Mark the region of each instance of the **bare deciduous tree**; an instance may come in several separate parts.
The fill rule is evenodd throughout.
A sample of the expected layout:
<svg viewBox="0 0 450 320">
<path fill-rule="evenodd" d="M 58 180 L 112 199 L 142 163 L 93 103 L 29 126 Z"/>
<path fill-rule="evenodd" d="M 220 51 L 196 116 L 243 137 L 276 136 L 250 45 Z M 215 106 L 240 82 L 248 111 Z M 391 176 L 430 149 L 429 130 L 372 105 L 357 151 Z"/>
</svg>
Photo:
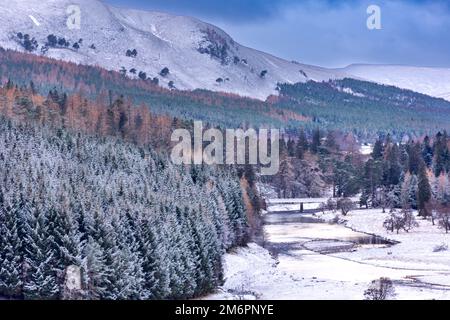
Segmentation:
<svg viewBox="0 0 450 320">
<path fill-rule="evenodd" d="M 365 300 L 386 300 L 394 298 L 396 295 L 394 286 L 392 281 L 388 278 L 380 278 L 380 279 L 372 281 L 368 289 L 364 293 Z"/>
<path fill-rule="evenodd" d="M 410 208 L 404 208 L 399 212 L 392 208 L 389 215 L 386 219 L 383 224 L 386 230 L 392 232 L 397 231 L 397 235 L 402 229 L 407 232 L 418 226 L 416 219 L 413 212 Z"/>
<path fill-rule="evenodd" d="M 344 198 L 337 201 L 337 207 L 340 211 L 341 210 L 342 215 L 346 216 L 349 212 L 355 208 L 355 205 L 351 199 L 347 198 Z"/>
<path fill-rule="evenodd" d="M 438 226 L 443 229 L 448 233 L 450 230 L 450 207 L 446 205 L 439 205 L 435 207 L 436 211 L 436 217 L 438 221 Z"/>
</svg>

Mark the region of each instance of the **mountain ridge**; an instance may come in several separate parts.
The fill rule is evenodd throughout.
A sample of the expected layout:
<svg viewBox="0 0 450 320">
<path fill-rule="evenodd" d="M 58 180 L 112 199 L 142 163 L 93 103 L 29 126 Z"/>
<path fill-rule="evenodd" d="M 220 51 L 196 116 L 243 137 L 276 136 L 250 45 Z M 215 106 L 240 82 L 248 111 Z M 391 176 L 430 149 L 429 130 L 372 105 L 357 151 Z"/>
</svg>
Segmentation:
<svg viewBox="0 0 450 320">
<path fill-rule="evenodd" d="M 331 69 L 285 60 L 268 53 L 253 49 L 238 43 L 222 29 L 195 18 L 154 11 L 146 11 L 112 6 L 98 0 L 30 0 L 25 3 L 21 0 L 0 0 L 0 46 L 6 49 L 18 50 L 76 63 L 99 66 L 109 70 L 120 71 L 132 78 L 144 77 L 156 82 L 162 87 L 186 90 L 204 89 L 219 92 L 226 92 L 265 101 L 269 96 L 278 94 L 277 87 L 279 83 L 296 84 L 312 80 L 317 82 L 347 78 L 351 78 L 395 86 L 425 94 L 450 100 L 450 69 L 359 64 Z M 66 11 L 69 5 L 79 5 L 81 12 L 81 30 L 69 30 L 66 24 L 69 15 Z M 25 49 L 24 40 L 18 38 L 18 34 L 26 35 L 37 42 Z M 48 45 L 50 34 L 56 38 L 56 45 Z M 136 54 L 129 55 L 134 49 Z M 62 46 L 58 43 L 63 38 Z"/>
<path fill-rule="evenodd" d="M 16 36 L 19 32 L 37 40 L 38 46 L 32 53 L 83 64 L 97 65 L 110 70 L 126 70 L 127 76 L 138 77 L 139 72 L 145 73 L 147 77 L 152 79 L 157 77 L 161 86 L 190 90 L 199 88 L 215 91 L 223 91 L 264 100 L 271 94 L 276 94 L 277 83 L 293 83 L 311 80 L 320 81 L 344 77 L 339 71 L 290 62 L 266 53 L 243 46 L 234 41 L 225 31 L 212 25 L 190 17 L 173 15 L 165 13 L 121 8 L 107 5 L 99 0 L 55 1 L 46 0 L 40 1 L 33 0 L 26 6 L 19 0 L 13 0 L 6 5 L 0 7 L 0 46 L 8 49 L 27 51 Z M 81 30 L 69 30 L 65 25 L 67 17 L 65 10 L 67 6 L 76 4 L 81 7 Z M 50 34 L 69 42 L 68 46 L 48 46 L 41 52 Z M 133 57 L 126 56 L 126 51 L 137 49 L 137 55 Z M 84 39 L 77 50 L 72 47 L 78 39 Z M 160 75 L 163 68 L 168 68 L 168 74 Z M 35 25 L 30 16 L 40 22 L 40 26 Z M 129 73 L 132 69 L 136 69 L 136 74 Z"/>
<path fill-rule="evenodd" d="M 367 81 L 375 82 L 380 84 L 391 85 L 404 89 L 412 90 L 427 95 L 444 99 L 450 101 L 450 68 L 434 67 L 413 66 L 393 64 L 366 64 L 361 63 L 357 64 L 352 64 L 344 68 L 336 69 L 356 77 L 362 78 Z"/>
</svg>

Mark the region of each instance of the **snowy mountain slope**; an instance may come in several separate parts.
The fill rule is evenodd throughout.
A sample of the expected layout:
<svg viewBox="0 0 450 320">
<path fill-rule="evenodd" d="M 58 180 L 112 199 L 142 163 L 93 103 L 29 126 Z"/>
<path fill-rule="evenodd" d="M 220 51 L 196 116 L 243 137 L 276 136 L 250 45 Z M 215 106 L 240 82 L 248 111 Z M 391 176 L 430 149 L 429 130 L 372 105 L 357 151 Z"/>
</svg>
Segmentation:
<svg viewBox="0 0 450 320">
<path fill-rule="evenodd" d="M 170 83 L 179 89 L 205 89 L 228 92 L 265 100 L 270 94 L 277 94 L 276 87 L 278 83 L 294 83 L 312 80 L 319 81 L 349 77 L 391 85 L 450 100 L 450 69 L 379 65 L 353 65 L 339 69 L 328 69 L 287 61 L 259 51 L 238 44 L 221 29 L 193 18 L 160 13 L 118 8 L 109 6 L 98 0 L 0 0 L 0 46 L 4 48 L 30 52 L 50 57 L 84 64 L 97 65 L 110 70 L 126 71 L 128 76 L 137 77 L 141 71 L 150 79 L 157 77 L 161 86 L 167 87 Z M 66 9 L 71 5 L 78 5 L 81 11 L 81 29 L 70 30 L 66 23 L 69 16 Z M 35 38 L 37 47 L 25 49 L 24 40 L 18 37 L 19 33 L 28 34 L 31 39 Z M 46 45 L 49 35 L 55 35 L 57 39 L 64 38 L 69 44 Z M 127 50 L 137 50 L 136 57 L 126 55 Z M 169 73 L 164 76 L 159 75 L 163 68 L 169 68 Z M 73 48 L 74 43 L 79 43 L 79 48 Z M 136 73 L 129 73 L 133 68 Z"/>
<path fill-rule="evenodd" d="M 339 71 L 344 72 L 354 77 L 383 84 L 396 86 L 400 88 L 407 89 L 432 96 L 442 98 L 450 101 L 450 68 L 435 68 L 419 67 L 392 65 L 373 65 L 355 64 L 342 69 L 336 69 Z"/>
<path fill-rule="evenodd" d="M 237 43 L 223 31 L 214 26 L 189 17 L 176 16 L 157 12 L 149 12 L 111 7 L 97 0 L 0 0 L 0 46 L 25 52 L 24 41 L 17 36 L 19 32 L 23 35 L 27 34 L 37 41 L 38 48 L 31 50 L 33 53 L 84 64 L 98 65 L 110 70 L 126 69 L 128 76 L 137 77 L 140 72 L 145 72 L 148 78 L 158 77 L 160 85 L 167 86 L 172 81 L 174 86 L 179 89 L 194 89 L 199 88 L 229 92 L 261 99 L 265 99 L 269 94 L 276 94 L 276 83 L 293 83 L 314 80 L 318 81 L 344 77 L 343 72 L 286 61 L 243 46 Z M 71 31 L 66 24 L 68 16 L 66 12 L 68 5 L 77 4 L 81 10 L 81 29 Z M 49 34 L 67 40 L 70 45 L 45 46 Z M 126 56 L 126 51 L 137 49 L 137 57 Z M 164 77 L 160 75 L 161 70 L 167 67 L 170 73 Z M 79 48 L 73 48 L 73 44 L 80 40 Z M 130 69 L 136 69 L 136 74 L 129 73 Z"/>
</svg>

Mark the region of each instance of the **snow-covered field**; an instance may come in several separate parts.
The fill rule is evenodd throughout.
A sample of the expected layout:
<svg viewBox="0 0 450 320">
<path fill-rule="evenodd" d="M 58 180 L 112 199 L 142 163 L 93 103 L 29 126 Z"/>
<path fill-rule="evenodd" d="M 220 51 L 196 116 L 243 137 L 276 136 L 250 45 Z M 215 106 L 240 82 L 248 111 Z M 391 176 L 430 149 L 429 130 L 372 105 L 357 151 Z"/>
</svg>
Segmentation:
<svg viewBox="0 0 450 320">
<path fill-rule="evenodd" d="M 293 213 L 269 212 L 266 216 L 265 232 L 267 237 L 265 246 L 278 255 L 272 256 L 268 250 L 255 244 L 239 249 L 225 257 L 225 268 L 226 282 L 219 292 L 208 298 L 217 299 L 363 299 L 365 291 L 372 280 L 387 277 L 393 280 L 397 299 L 450 299 L 450 251 L 434 252 L 436 246 L 450 243 L 450 237 L 428 221 L 419 220 L 420 227 L 409 233 L 390 234 L 381 227 L 386 215 L 379 210 L 358 210 L 350 213 L 345 219 L 345 225 L 337 224 L 304 222 L 314 217 Z M 327 254 L 320 253 L 319 246 L 336 244 L 344 246 L 372 236 L 362 232 L 373 234 L 399 242 L 395 245 L 356 245 L 349 251 Z M 333 218 L 334 214 L 329 213 L 321 218 Z"/>
<path fill-rule="evenodd" d="M 365 80 L 387 85 L 392 85 L 400 88 L 407 89 L 432 96 L 445 99 L 450 101 L 450 68 L 444 68 L 420 67 L 396 65 L 378 65 L 354 64 L 339 70 L 348 73 L 354 77 L 358 77 Z"/>
</svg>

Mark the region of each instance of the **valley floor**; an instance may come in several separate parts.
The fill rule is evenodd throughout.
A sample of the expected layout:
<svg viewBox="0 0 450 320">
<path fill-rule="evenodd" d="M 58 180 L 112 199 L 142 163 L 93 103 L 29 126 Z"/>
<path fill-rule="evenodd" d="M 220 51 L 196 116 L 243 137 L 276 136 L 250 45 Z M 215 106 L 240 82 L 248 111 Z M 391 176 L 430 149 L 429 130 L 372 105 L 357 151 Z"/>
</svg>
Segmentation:
<svg viewBox="0 0 450 320">
<path fill-rule="evenodd" d="M 294 212 L 270 212 L 265 215 L 265 227 L 266 241 L 265 248 L 253 243 L 225 256 L 225 284 L 216 294 L 210 295 L 208 299 L 297 299 L 305 300 L 314 299 L 364 299 L 364 293 L 371 281 L 385 276 L 393 280 L 396 294 L 395 299 L 450 299 L 450 251 L 433 252 L 438 245 L 450 243 L 450 236 L 429 221 L 419 220 L 420 227 L 408 233 L 393 234 L 385 231 L 382 226 L 386 215 L 379 210 L 358 210 L 350 213 L 343 224 L 313 223 L 315 215 L 301 215 Z M 398 243 L 394 245 L 380 244 L 364 244 L 355 246 L 354 243 L 371 237 L 367 233 L 380 236 Z M 331 219 L 335 214 L 326 214 L 322 219 Z"/>
</svg>

